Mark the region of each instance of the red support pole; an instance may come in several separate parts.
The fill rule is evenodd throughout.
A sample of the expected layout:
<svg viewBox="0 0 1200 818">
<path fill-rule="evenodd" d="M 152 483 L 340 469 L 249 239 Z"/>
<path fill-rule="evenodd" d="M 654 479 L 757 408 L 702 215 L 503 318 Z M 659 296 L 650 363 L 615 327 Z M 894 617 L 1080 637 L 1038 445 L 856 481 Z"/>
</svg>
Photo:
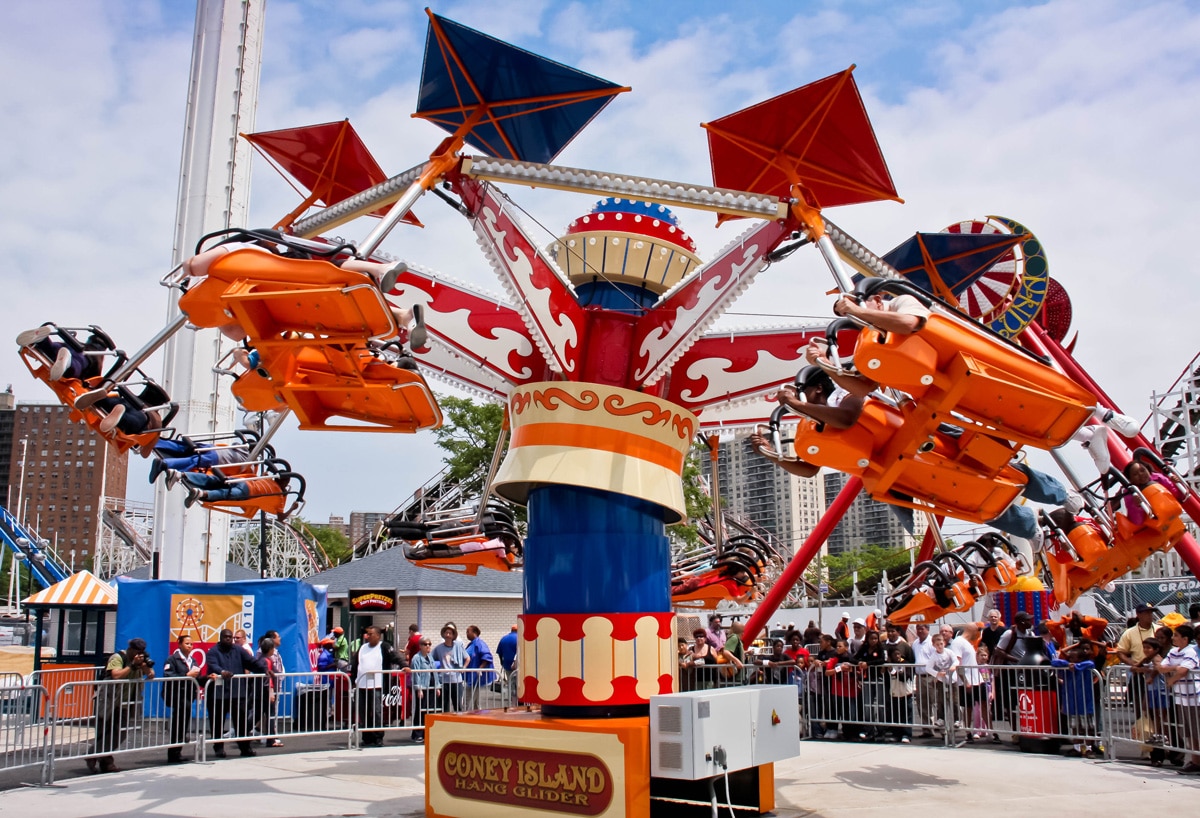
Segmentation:
<svg viewBox="0 0 1200 818">
<path fill-rule="evenodd" d="M 925 533 L 916 560 L 918 563 L 930 560 L 933 556 L 937 541 L 934 526 L 930 524 Z M 944 521 L 944 515 L 936 515 L 934 519 L 939 527 Z"/>
<path fill-rule="evenodd" d="M 786 567 L 745 625 L 742 644 L 750 644 L 786 599 L 792 587 L 801 579 L 802 575 L 859 493 L 863 485 L 860 477 L 850 476 L 845 484 L 811 533 Z"/>
<path fill-rule="evenodd" d="M 1049 354 L 1068 376 L 1093 392 L 1102 404 L 1115 411 L 1121 410 L 1067 351 L 1038 325 L 1032 323 L 1024 330 L 1029 337 L 1031 349 L 1043 355 Z M 1200 545 L 1190 534 L 1186 534 L 1174 548 L 1194 576 L 1200 577 Z M 1108 442 L 1114 466 L 1122 470 L 1132 458 L 1131 453 L 1116 434 L 1108 434 Z M 1194 492 L 1188 491 L 1181 505 L 1194 522 L 1200 523 L 1200 500 Z M 1157 449 L 1142 433 L 1135 440 L 1135 446 L 1145 447 L 1157 453 Z"/>
</svg>

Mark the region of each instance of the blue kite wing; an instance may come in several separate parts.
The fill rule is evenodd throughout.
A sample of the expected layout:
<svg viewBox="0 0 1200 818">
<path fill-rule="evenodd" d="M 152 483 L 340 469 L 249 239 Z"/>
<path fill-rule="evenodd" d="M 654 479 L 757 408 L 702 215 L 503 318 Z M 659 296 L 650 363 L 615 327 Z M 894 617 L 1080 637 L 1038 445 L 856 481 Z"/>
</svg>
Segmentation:
<svg viewBox="0 0 1200 818">
<path fill-rule="evenodd" d="M 1011 251 L 1014 244 L 1019 243 L 1020 237 L 1005 233 L 917 233 L 883 256 L 883 260 L 914 285 L 930 293 L 936 292 L 930 277 L 930 261 L 934 272 L 945 286 L 958 296 L 973 284 L 989 269 Z"/>
<path fill-rule="evenodd" d="M 492 156 L 527 161 L 550 162 L 624 87 L 518 48 L 432 13 L 427 39 L 416 116 L 430 120 L 448 132 L 455 133 L 482 107 L 482 115 L 465 136 L 465 142 Z"/>
</svg>

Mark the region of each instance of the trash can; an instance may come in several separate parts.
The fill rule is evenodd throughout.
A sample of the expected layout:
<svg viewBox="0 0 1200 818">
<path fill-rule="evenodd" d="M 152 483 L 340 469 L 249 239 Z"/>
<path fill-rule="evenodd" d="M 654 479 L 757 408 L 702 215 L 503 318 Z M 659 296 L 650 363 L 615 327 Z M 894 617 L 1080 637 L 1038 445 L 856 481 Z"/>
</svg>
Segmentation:
<svg viewBox="0 0 1200 818">
<path fill-rule="evenodd" d="M 1060 714 L 1055 676 L 1042 668 L 1049 668 L 1050 662 L 1042 636 L 1031 635 L 1024 638 L 1025 654 L 1018 663 L 1022 670 L 1017 671 L 1016 688 L 1015 693 L 1018 711 L 1018 747 L 1022 752 L 1043 753 L 1057 753 L 1062 739 L 1049 737 L 1060 733 Z"/>
<path fill-rule="evenodd" d="M 311 732 L 324 731 L 328 729 L 330 706 L 330 690 L 328 685 L 320 684 L 297 684 L 296 689 L 296 732 Z"/>
</svg>

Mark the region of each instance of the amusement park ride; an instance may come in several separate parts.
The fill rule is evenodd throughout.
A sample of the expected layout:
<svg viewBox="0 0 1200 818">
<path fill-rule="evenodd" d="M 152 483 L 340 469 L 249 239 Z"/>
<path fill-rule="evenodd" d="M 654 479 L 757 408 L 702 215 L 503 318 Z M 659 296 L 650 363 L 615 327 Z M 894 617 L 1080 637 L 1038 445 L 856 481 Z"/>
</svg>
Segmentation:
<svg viewBox="0 0 1200 818">
<path fill-rule="evenodd" d="M 574 814 L 647 814 L 658 785 L 650 780 L 652 698 L 677 690 L 675 602 L 707 605 L 744 593 L 747 578 L 778 556 L 716 519 L 711 527 L 719 550 L 711 581 L 672 567 L 665 527 L 686 517 L 680 475 L 695 436 L 769 424 L 773 406 L 762 397 L 797 375 L 811 340 L 827 341 L 831 372 L 866 377 L 876 385 L 859 421 L 846 430 L 801 418 L 791 446 L 763 454 L 853 475 L 766 595 L 744 629 L 748 641 L 764 627 L 858 492 L 938 518 L 991 521 L 1023 494 L 1028 474 L 1012 465 L 1024 448 L 1053 450 L 1115 407 L 1063 346 L 1071 308 L 1030 231 L 1008 219 L 963 222 L 942 233 L 921 233 L 881 258 L 825 218 L 830 207 L 898 198 L 849 69 L 708 123 L 713 187 L 549 164 L 614 96 L 627 90 L 431 14 L 416 115 L 450 133 L 421 165 L 387 179 L 347 122 L 245 136 L 310 194 L 271 230 L 230 230 L 204 237 L 194 256 L 162 280 L 178 294 L 179 317 L 133 356 L 54 326 L 21 346 L 25 363 L 86 423 L 118 446 L 147 454 L 172 437 L 170 397 L 139 369 L 150 354 L 185 326 L 215 328 L 241 345 L 222 366 L 243 409 L 270 414 L 271 425 L 199 479 L 174 470 L 163 479 L 189 485 L 189 503 L 241 514 L 289 514 L 304 483 L 267 450 L 272 432 L 293 413 L 303 429 L 414 432 L 438 426 L 442 415 L 424 377 L 434 376 L 506 404 L 510 440 L 488 483 L 497 496 L 529 508 L 524 544 L 485 496 L 467 517 L 395 522 L 391 535 L 414 543 L 409 556 L 458 568 L 512 568 L 520 548 L 526 594 L 520 628 L 519 699 L 540 709 L 431 717 L 427 747 L 427 802 L 430 815 L 517 815 L 530 808 Z M 1148 554 L 1174 546 L 1195 573 L 1200 551 L 1183 529 L 1182 512 L 1200 520 L 1198 498 L 1178 479 L 1168 488 L 1111 477 L 1082 486 L 1089 521 L 1070 530 L 1051 523 L 1039 559 L 1061 602 L 1138 565 Z M 711 333 L 711 325 L 762 272 L 805 244 L 817 247 L 841 295 L 865 301 L 878 294 L 912 296 L 929 311 L 921 329 L 906 334 L 845 318 L 823 328 Z M 1018 581 L 1017 548 L 997 534 L 939 554 L 933 532 L 891 606 L 894 619 L 930 620 Z M 432 191 L 463 213 L 509 296 L 501 300 L 375 255 L 381 242 Z M 604 197 L 545 250 L 530 237 L 500 185 L 561 189 Z M 710 211 L 721 220 L 756 220 L 706 264 L 668 207 Z M 1136 458 L 1174 478 L 1145 439 L 1106 436 L 1117 469 Z M 463 774 L 477 764 L 515 772 L 508 802 L 498 803 Z M 368 213 L 382 220 L 359 245 L 321 238 L 339 224 Z M 1108 506 L 1110 482 L 1133 495 L 1147 511 L 1140 527 Z M 770 754 L 753 763 L 759 809 L 771 808 Z M 696 777 L 707 780 L 725 771 L 711 757 Z M 191 444 L 219 454 L 223 443 L 199 438 Z M 496 541 L 503 549 L 461 548 Z M 776 414 L 776 438 L 788 431 Z"/>
</svg>

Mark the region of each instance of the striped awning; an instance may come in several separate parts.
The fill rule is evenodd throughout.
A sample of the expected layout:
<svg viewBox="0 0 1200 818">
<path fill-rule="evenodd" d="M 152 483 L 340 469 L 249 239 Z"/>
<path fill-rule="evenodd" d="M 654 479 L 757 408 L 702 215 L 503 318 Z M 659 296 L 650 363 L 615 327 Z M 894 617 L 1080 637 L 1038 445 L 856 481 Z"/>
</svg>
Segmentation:
<svg viewBox="0 0 1200 818">
<path fill-rule="evenodd" d="M 116 589 L 98 578 L 85 569 L 68 578 L 25 599 L 22 604 L 36 607 L 55 606 L 116 606 L 118 597 Z"/>
</svg>

